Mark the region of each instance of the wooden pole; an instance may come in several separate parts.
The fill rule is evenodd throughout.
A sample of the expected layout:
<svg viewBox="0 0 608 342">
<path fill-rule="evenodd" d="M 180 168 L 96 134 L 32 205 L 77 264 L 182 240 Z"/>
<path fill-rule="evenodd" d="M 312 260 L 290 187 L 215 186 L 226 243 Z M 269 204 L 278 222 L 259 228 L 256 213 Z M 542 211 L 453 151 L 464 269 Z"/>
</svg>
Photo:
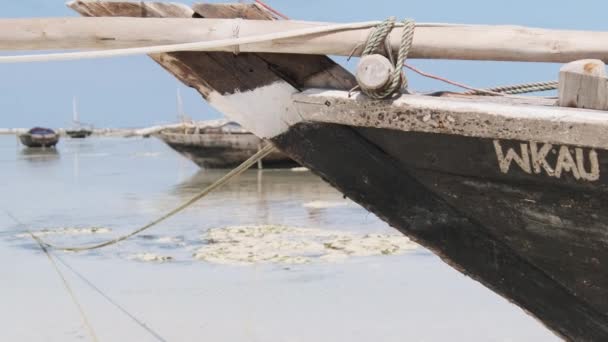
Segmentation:
<svg viewBox="0 0 608 342">
<path fill-rule="evenodd" d="M 259 170 L 263 169 L 262 159 L 259 159 L 257 163 L 257 167 Z M 260 143 L 258 143 L 258 153 L 262 148 L 262 144 Z"/>
<path fill-rule="evenodd" d="M 66 18 L 0 19 L 0 50 L 101 49 L 135 47 L 205 41 L 281 33 L 286 31 L 319 27 L 330 24 L 323 23 L 296 21 L 271 21 L 232 19 L 151 18 L 104 17 L 100 18 Z M 546 62 L 568 62 L 580 59 L 597 59 L 608 62 L 608 32 L 566 31 L 508 26 L 493 26 L 418 24 L 409 58 L 480 60 Z M 237 50 L 233 45 L 207 49 L 205 51 L 227 51 L 341 55 L 359 55 L 371 29 L 366 27 L 297 37 L 240 45 Z M 397 49 L 400 42 L 401 28 L 395 28 L 390 36 L 391 47 Z"/>
</svg>

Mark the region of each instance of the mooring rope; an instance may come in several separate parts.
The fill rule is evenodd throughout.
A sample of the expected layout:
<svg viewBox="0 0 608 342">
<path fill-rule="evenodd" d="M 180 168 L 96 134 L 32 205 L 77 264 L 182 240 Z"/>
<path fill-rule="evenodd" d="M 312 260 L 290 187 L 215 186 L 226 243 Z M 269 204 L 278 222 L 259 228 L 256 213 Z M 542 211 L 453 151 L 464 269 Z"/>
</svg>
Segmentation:
<svg viewBox="0 0 608 342">
<path fill-rule="evenodd" d="M 69 270 L 88 286 L 97 293 L 132 320 L 143 329 L 147 331 L 152 337 L 161 342 L 168 342 L 162 336 L 147 325 L 106 294 L 93 283 L 83 275 L 75 269 L 68 263 L 56 254 L 54 256 L 63 266 Z"/>
<path fill-rule="evenodd" d="M 459 93 L 466 95 L 485 95 L 500 96 L 512 98 L 524 99 L 528 97 L 518 96 L 514 95 L 519 94 L 541 91 L 553 90 L 557 89 L 557 81 L 526 83 L 515 85 L 497 87 L 489 89 L 478 88 L 429 73 L 421 70 L 407 63 L 404 63 L 404 67 L 409 69 L 425 77 L 433 79 L 461 88 L 469 90 L 467 92 Z M 502 92 L 499 91 L 510 90 L 510 93 Z M 541 87 L 542 84 L 546 84 L 547 86 Z M 516 90 L 517 87 L 520 91 Z M 537 88 L 536 85 L 540 85 Z"/>
<path fill-rule="evenodd" d="M 129 233 L 113 239 L 97 244 L 86 246 L 59 246 L 43 241 L 37 237 L 45 246 L 58 250 L 76 252 L 98 249 L 104 247 L 116 244 L 155 226 L 185 209 L 210 193 L 214 190 L 227 183 L 233 178 L 241 174 L 262 159 L 275 150 L 275 147 L 270 143 L 238 166 L 207 187 L 190 199 L 162 216 L 139 228 Z"/>
<path fill-rule="evenodd" d="M 5 211 L 6 215 L 10 217 L 14 221 L 23 228 L 23 229 L 37 244 L 44 253 L 50 262 L 54 270 L 61 280 L 64 287 L 78 311 L 82 319 L 83 323 L 88 331 L 92 341 L 98 342 L 99 340 L 85 312 L 83 307 L 77 297 L 63 273 L 58 266 L 47 247 L 47 245 L 37 236 L 31 231 L 25 227 L 25 225 L 9 212 Z"/>
<path fill-rule="evenodd" d="M 464 93 L 470 95 L 494 95 L 490 93 L 511 94 L 520 94 L 536 92 L 554 90 L 558 89 L 558 81 L 547 81 L 545 82 L 535 82 L 519 84 L 512 85 L 500 86 L 492 88 L 476 90 L 471 90 Z"/>
<path fill-rule="evenodd" d="M 402 22 L 403 28 L 399 50 L 397 59 L 394 65 L 394 70 L 387 85 L 380 89 L 367 89 L 361 86 L 361 91 L 368 96 L 375 99 L 383 99 L 388 97 L 399 91 L 403 88 L 407 89 L 408 85 L 408 80 L 402 69 L 411 48 L 416 25 L 414 20 L 407 19 Z M 363 51 L 362 56 L 370 55 L 379 53 L 382 46 L 384 46 L 390 33 L 395 26 L 395 17 L 390 17 L 376 26 L 374 30 L 370 35 Z M 390 56 L 391 52 L 389 47 L 386 53 Z"/>
<path fill-rule="evenodd" d="M 254 2 L 263 7 L 267 10 L 279 17 L 285 20 L 286 20 L 290 19 L 285 15 L 271 7 L 271 6 L 260 0 L 255 0 Z"/>
</svg>

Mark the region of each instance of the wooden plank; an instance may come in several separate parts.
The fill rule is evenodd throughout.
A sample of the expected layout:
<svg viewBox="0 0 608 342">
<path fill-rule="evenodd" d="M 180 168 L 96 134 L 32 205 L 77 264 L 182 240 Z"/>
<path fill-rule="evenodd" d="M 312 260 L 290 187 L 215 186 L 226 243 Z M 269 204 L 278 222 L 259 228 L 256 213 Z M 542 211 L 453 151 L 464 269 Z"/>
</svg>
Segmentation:
<svg viewBox="0 0 608 342">
<path fill-rule="evenodd" d="M 212 53 L 186 51 L 151 55 L 154 60 L 187 85 L 197 89 L 204 97 L 208 97 L 211 92 L 230 92 L 240 87 L 244 89 L 255 88 L 261 84 L 271 83 L 280 80 L 277 76 L 267 71 L 267 65 L 251 54 L 243 54 L 239 56 L 235 56 L 231 53 L 220 52 Z M 69 4 L 70 7 L 78 12 L 86 15 L 117 16 L 148 16 L 157 17 L 174 16 L 191 18 L 196 14 L 191 8 L 178 4 L 166 4 L 150 2 L 131 3 L 127 2 L 102 2 L 78 1 Z"/>
<path fill-rule="evenodd" d="M 270 69 L 294 87 L 298 89 L 313 87 L 337 89 L 350 89 L 357 84 L 352 74 L 327 57 L 315 55 L 289 55 L 279 54 L 261 53 L 256 55 L 267 62 Z M 196 13 L 202 17 L 207 18 L 234 18 L 235 14 L 247 15 L 241 18 L 259 20 L 276 20 L 276 16 L 265 8 L 256 4 L 247 5 L 241 4 L 226 4 L 222 5 L 200 4 L 196 4 L 192 6 Z"/>
<path fill-rule="evenodd" d="M 266 82 L 261 82 L 255 87 L 246 87 L 235 85 L 233 91 L 226 91 L 209 98 L 210 104 L 217 103 L 217 108 L 241 123 L 257 135 L 261 137 L 271 137 L 287 129 L 289 125 L 299 120 L 291 103 L 287 102 L 285 96 L 295 93 L 304 88 L 312 86 L 324 88 L 351 89 L 356 83 L 354 77 L 347 71 L 325 56 L 305 55 L 292 55 L 264 53 L 260 54 L 249 54 L 265 64 L 267 72 L 280 78 L 280 81 Z M 247 19 L 264 20 L 272 20 L 276 19 L 271 12 L 256 4 L 247 5 L 243 4 L 216 5 L 204 4 L 196 4 L 192 7 L 200 17 L 207 18 L 213 15 L 222 18 L 234 17 L 235 14 L 247 15 Z M 245 80 L 251 79 L 252 75 L 245 75 L 240 79 Z M 234 103 L 227 107 L 225 103 Z M 246 99 L 256 99 L 253 102 Z"/>
<path fill-rule="evenodd" d="M 163 18 L 140 20 L 129 18 L 62 18 L 0 19 L 0 50 L 54 49 L 59 48 L 86 49 L 133 46 L 140 46 L 226 39 L 249 36 L 275 34 L 291 30 L 317 28 L 329 25 L 324 23 L 284 20 L 280 21 L 220 19 L 196 20 L 185 16 L 183 5 L 145 5 L 146 10 L 136 11 L 135 4 L 115 6 L 115 12 L 108 11 L 112 6 L 93 6 L 94 2 L 78 2 L 69 4 L 74 8 L 85 8 L 84 14 L 89 15 L 96 12 L 92 8 L 100 9 L 100 15 L 111 13 L 152 17 L 157 17 L 163 11 L 168 11 L 167 16 L 182 15 L 180 19 Z M 444 25 L 418 24 L 408 58 L 483 60 L 546 62 L 567 62 L 588 58 L 608 61 L 608 32 L 570 31 L 504 26 Z M 360 54 L 371 29 L 372 28 L 346 29 L 333 32 L 244 44 L 239 47 L 240 52 L 255 52 L 355 56 Z M 235 10 L 235 15 L 259 15 L 259 11 L 246 10 L 234 3 L 220 10 L 214 10 L 213 15 L 223 15 Z M 396 51 L 400 44 L 401 28 L 395 28 L 389 37 L 391 45 Z M 234 51 L 233 45 L 206 49 L 210 51 Z M 201 11 L 218 5 L 207 5 L 196 7 Z"/>
<path fill-rule="evenodd" d="M 253 20 L 273 20 L 278 19 L 273 14 L 256 4 L 244 4 L 240 3 L 226 4 L 217 5 L 219 4 L 198 3 L 192 6 L 193 10 L 200 16 L 206 18 L 228 19 L 233 18 L 245 18 Z"/>
<path fill-rule="evenodd" d="M 449 134 L 485 138 L 522 140 L 608 149 L 608 116 L 600 112 L 535 104 L 523 104 L 516 101 L 499 103 L 491 102 L 489 98 L 485 101 L 471 101 L 466 98 L 448 98 L 417 95 L 404 95 L 391 101 L 378 101 L 359 94 L 350 97 L 347 91 L 312 89 L 292 96 L 301 121 L 314 121 L 360 127 L 385 128 L 393 130 Z"/>
<path fill-rule="evenodd" d="M 591 60 L 587 59 L 573 62 L 565 65 L 560 69 L 559 78 L 559 106 L 602 110 L 608 110 L 608 79 L 606 76 L 606 66 L 601 60 Z"/>
<path fill-rule="evenodd" d="M 157 18 L 189 18 L 195 13 L 191 8 L 183 4 L 167 2 L 146 2 L 144 5 L 143 2 L 115 1 L 117 2 L 89 1 L 76 0 L 68 2 L 67 6 L 77 11 L 82 15 L 88 17 L 134 17 Z"/>
</svg>

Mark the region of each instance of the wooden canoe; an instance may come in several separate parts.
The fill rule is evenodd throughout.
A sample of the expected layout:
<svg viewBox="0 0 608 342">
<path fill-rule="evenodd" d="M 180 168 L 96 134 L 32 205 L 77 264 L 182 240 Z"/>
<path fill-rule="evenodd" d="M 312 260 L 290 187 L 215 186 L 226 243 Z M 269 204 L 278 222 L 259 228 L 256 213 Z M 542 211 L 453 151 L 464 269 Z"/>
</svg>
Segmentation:
<svg viewBox="0 0 608 342">
<path fill-rule="evenodd" d="M 56 132 L 51 129 L 39 127 L 34 127 L 27 132 L 19 135 L 19 138 L 22 144 L 28 147 L 33 148 L 41 148 L 54 147 L 59 141 L 59 136 Z"/>
<path fill-rule="evenodd" d="M 182 127 L 175 127 L 163 129 L 154 134 L 171 148 L 203 168 L 230 168 L 239 165 L 258 151 L 265 144 L 262 140 L 253 134 L 245 130 L 237 123 L 225 120 L 213 120 L 205 122 L 200 122 Z M 279 168 L 294 167 L 298 164 L 281 152 L 276 151 L 264 158 L 261 166 L 265 168 Z"/>
</svg>

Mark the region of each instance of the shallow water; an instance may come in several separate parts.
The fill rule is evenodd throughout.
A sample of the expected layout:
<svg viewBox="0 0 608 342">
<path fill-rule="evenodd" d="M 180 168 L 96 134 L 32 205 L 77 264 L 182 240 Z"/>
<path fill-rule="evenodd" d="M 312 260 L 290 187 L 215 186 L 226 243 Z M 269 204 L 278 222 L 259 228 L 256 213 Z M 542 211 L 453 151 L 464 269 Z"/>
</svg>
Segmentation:
<svg viewBox="0 0 608 342">
<path fill-rule="evenodd" d="M 100 340 L 235 341 L 544 341 L 558 340 L 540 324 L 515 306 L 452 269 L 423 248 L 409 248 L 397 253 L 315 260 L 306 263 L 256 262 L 236 265 L 200 260 L 193 256 L 210 242 L 204 239 L 209 229 L 242 226 L 275 226 L 299 228 L 322 236 L 325 231 L 338 236 L 393 236 L 397 232 L 308 172 L 284 170 L 249 171 L 163 224 L 125 242 L 100 250 L 82 253 L 55 253 L 116 303 L 155 332 L 156 338 L 68 270 L 62 267 Z M 62 140 L 56 151 L 29 151 L 21 148 L 14 136 L 0 136 L 0 211 L 0 265 L 1 341 L 57 341 L 90 340 L 78 313 L 49 262 L 32 240 L 21 235 L 25 226 L 40 233 L 43 238 L 59 245 L 80 245 L 104 240 L 135 229 L 186 200 L 227 171 L 202 171 L 154 139 L 93 138 L 84 140 Z M 247 252 L 276 244 L 249 245 Z M 17 225 L 9 214 L 24 224 Z"/>
</svg>

